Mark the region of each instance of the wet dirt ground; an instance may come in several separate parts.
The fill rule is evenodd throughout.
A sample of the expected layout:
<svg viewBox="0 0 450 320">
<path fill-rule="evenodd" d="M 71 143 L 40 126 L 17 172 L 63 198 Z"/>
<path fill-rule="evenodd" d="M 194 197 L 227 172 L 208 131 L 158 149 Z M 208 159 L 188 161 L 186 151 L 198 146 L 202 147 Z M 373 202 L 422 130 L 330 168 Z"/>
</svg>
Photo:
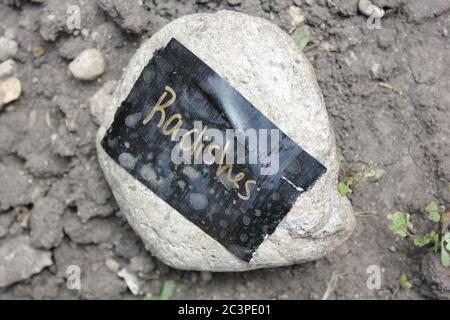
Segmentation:
<svg viewBox="0 0 450 320">
<path fill-rule="evenodd" d="M 358 0 L 322 0 L 179 1 L 145 0 L 134 6 L 130 1 L 48 0 L 41 4 L 33 1 L 3 0 L 0 4 L 0 36 L 7 35 L 19 44 L 13 59 L 16 63 L 16 74 L 22 85 L 21 97 L 0 110 L 0 246 L 21 234 L 30 235 L 31 246 L 48 251 L 52 254 L 53 264 L 36 274 L 0 289 L 0 299 L 20 298 L 33 299 L 71 298 L 94 299 L 127 298 L 142 299 L 144 294 L 158 294 L 165 280 L 175 280 L 176 287 L 172 298 L 205 299 L 407 299 L 433 298 L 433 286 L 426 282 L 421 271 L 421 261 L 428 250 L 415 248 L 410 242 L 394 236 L 388 229 L 388 214 L 398 210 L 410 213 L 418 230 L 430 228 L 423 209 L 432 201 L 439 203 L 443 212 L 450 209 L 450 43 L 450 5 L 449 1 L 385 0 L 372 1 L 386 12 L 377 30 L 367 26 L 367 17 L 358 12 Z M 169 268 L 151 256 L 123 218 L 97 164 L 94 140 L 97 127 L 89 110 L 89 100 L 107 81 L 119 79 L 130 58 L 142 42 L 171 20 L 186 14 L 224 9 L 240 11 L 272 20 L 287 32 L 293 29 L 292 5 L 299 7 L 311 32 L 311 40 L 304 50 L 314 67 L 336 135 L 343 181 L 370 168 L 376 174 L 351 186 L 350 198 L 357 216 L 356 228 L 351 238 L 334 253 L 317 261 L 289 267 L 240 273 L 183 272 Z M 99 48 L 107 58 L 106 72 L 95 82 L 80 82 L 70 75 L 67 65 L 83 50 L 92 47 Z M 141 295 L 134 296 L 116 272 L 123 267 L 133 271 L 141 285 Z M 82 273 L 80 291 L 68 289 L 66 282 L 66 272 L 69 265 L 78 265 Z M 68 6 L 81 7 L 81 31 L 67 30 Z M 381 283 L 378 289 L 366 284 L 373 270 L 381 270 Z M 400 286 L 399 279 L 404 272 L 413 286 L 406 290 Z M 129 5 L 134 11 L 124 10 Z"/>
</svg>

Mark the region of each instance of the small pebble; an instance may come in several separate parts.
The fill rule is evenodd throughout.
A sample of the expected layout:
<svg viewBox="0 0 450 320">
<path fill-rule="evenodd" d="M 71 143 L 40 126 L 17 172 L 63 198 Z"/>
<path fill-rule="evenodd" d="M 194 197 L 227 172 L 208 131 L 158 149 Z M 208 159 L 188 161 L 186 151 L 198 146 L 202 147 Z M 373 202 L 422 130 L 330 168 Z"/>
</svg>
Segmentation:
<svg viewBox="0 0 450 320">
<path fill-rule="evenodd" d="M 2 62 L 12 57 L 17 53 L 18 47 L 17 42 L 13 40 L 9 39 L 5 37 L 0 37 L 0 62 Z"/>
<path fill-rule="evenodd" d="M 0 78 L 5 78 L 13 75 L 13 74 L 15 70 L 15 62 L 11 59 L 9 59 L 1 63 L 0 64 Z"/>
<path fill-rule="evenodd" d="M 380 64 L 375 62 L 376 63 L 373 63 L 370 70 L 371 74 L 374 79 L 379 79 L 380 77 L 380 70 L 381 66 Z"/>
<path fill-rule="evenodd" d="M 297 6 L 291 5 L 288 10 L 288 12 L 291 18 L 291 24 L 294 29 L 302 24 L 303 24 L 305 17 L 303 10 Z"/>
<path fill-rule="evenodd" d="M 107 259 L 105 262 L 107 268 L 112 272 L 116 273 L 120 270 L 120 266 L 119 264 L 116 260 L 112 259 Z"/>
<path fill-rule="evenodd" d="M 124 279 L 125 282 L 128 288 L 133 295 L 138 295 L 140 292 L 140 283 L 138 279 L 134 273 L 130 272 L 126 269 L 121 269 L 117 274 L 120 278 Z"/>
<path fill-rule="evenodd" d="M 89 37 L 90 31 L 87 29 L 82 29 L 81 32 L 81 36 L 86 39 Z"/>
<path fill-rule="evenodd" d="M 1 107 L 19 98 L 21 93 L 21 84 L 20 80 L 15 77 L 10 77 L 6 79 L 1 81 L 0 82 L 0 107 Z"/>
<path fill-rule="evenodd" d="M 335 46 L 329 42 L 325 41 L 324 41 L 320 43 L 319 47 L 322 51 L 327 52 L 333 52 L 337 51 L 337 50 L 336 46 Z"/>
<path fill-rule="evenodd" d="M 368 17 L 378 18 L 382 18 L 385 14 L 384 10 L 376 6 L 369 0 L 360 0 L 358 4 L 358 8 L 361 13 Z"/>
<path fill-rule="evenodd" d="M 103 54 L 100 50 L 94 48 L 90 48 L 85 50 L 72 61 L 69 65 L 69 70 L 74 77 L 79 80 L 84 81 L 91 81 L 96 79 L 103 74 L 105 70 L 106 64 L 105 58 Z"/>
<path fill-rule="evenodd" d="M 35 58 L 39 58 L 45 55 L 45 50 L 41 47 L 37 46 L 39 47 L 33 47 L 32 49 L 32 53 Z"/>
</svg>

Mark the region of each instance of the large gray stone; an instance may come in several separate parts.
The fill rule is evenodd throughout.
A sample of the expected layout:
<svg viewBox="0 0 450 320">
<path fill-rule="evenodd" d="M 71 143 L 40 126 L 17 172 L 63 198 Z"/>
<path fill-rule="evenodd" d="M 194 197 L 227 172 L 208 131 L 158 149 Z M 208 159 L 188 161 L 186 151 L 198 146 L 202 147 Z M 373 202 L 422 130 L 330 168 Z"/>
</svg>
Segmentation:
<svg viewBox="0 0 450 320">
<path fill-rule="evenodd" d="M 350 236 L 354 223 L 352 208 L 348 200 L 340 196 L 336 190 L 338 171 L 334 134 L 330 125 L 323 99 L 312 68 L 303 54 L 298 50 L 290 37 L 275 25 L 265 20 L 234 12 L 222 11 L 215 14 L 198 14 L 182 17 L 170 23 L 143 44 L 131 60 L 116 90 L 97 135 L 97 146 L 99 161 L 119 205 L 132 227 L 140 236 L 150 251 L 166 264 L 179 269 L 222 271 L 238 271 L 295 264 L 320 258 L 333 250 Z M 211 67 L 302 147 L 327 167 L 328 172 L 319 179 L 311 190 L 301 195 L 291 210 L 275 231 L 261 245 L 250 263 L 245 263 L 167 204 L 129 174 L 106 154 L 100 143 L 112 121 L 119 105 L 124 100 L 143 69 L 156 50 L 166 45 L 173 36 Z"/>
</svg>

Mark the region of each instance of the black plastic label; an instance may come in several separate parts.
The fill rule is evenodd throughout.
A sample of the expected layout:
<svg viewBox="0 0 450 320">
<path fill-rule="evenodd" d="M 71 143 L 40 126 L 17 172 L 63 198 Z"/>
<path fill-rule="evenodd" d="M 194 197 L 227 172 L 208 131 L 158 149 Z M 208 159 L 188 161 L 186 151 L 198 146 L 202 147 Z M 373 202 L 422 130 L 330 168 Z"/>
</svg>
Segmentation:
<svg viewBox="0 0 450 320">
<path fill-rule="evenodd" d="M 102 141 L 102 146 L 110 157 L 158 196 L 241 259 L 249 262 L 258 247 L 268 235 L 272 233 L 290 210 L 301 193 L 309 189 L 316 180 L 326 171 L 325 167 L 301 148 L 260 112 L 233 87 L 179 42 L 173 38 L 165 47 L 157 51 L 142 72 L 128 96 L 118 109 L 113 123 Z"/>
</svg>

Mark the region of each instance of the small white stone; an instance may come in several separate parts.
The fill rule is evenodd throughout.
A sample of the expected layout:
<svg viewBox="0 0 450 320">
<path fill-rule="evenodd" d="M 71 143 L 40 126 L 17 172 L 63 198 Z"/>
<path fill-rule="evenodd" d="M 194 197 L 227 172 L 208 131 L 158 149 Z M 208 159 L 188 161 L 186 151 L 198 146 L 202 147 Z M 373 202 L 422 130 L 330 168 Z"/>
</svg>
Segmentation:
<svg viewBox="0 0 450 320">
<path fill-rule="evenodd" d="M 379 79 L 381 66 L 380 64 L 375 62 L 376 63 L 373 63 L 370 70 L 371 74 L 375 79 Z"/>
<path fill-rule="evenodd" d="M 382 18 L 385 14 L 384 10 L 376 6 L 369 0 L 360 0 L 358 4 L 358 8 L 361 13 L 368 17 L 378 18 Z"/>
<path fill-rule="evenodd" d="M 294 5 L 291 5 L 288 10 L 288 12 L 291 18 L 291 24 L 293 28 L 295 28 L 300 25 L 303 24 L 305 16 L 303 11 L 301 8 Z"/>
<path fill-rule="evenodd" d="M 337 51 L 337 50 L 336 46 L 335 46 L 329 42 L 325 41 L 324 41 L 320 43 L 319 47 L 322 51 L 327 52 L 333 52 Z"/>
<path fill-rule="evenodd" d="M 18 49 L 18 46 L 16 41 L 9 39 L 6 37 L 0 37 L 0 62 L 4 61 L 10 58 L 16 54 Z"/>
<path fill-rule="evenodd" d="M 104 73 L 106 65 L 106 61 L 103 53 L 99 50 L 94 48 L 90 48 L 85 50 L 69 64 L 69 70 L 73 76 L 79 80 L 86 81 L 91 81 L 96 79 Z"/>
<path fill-rule="evenodd" d="M 128 288 L 133 295 L 138 295 L 140 291 L 140 283 L 136 275 L 135 274 L 130 272 L 126 269 L 123 269 L 117 273 L 118 276 L 124 280 Z"/>
<path fill-rule="evenodd" d="M 5 105 L 19 98 L 21 93 L 21 84 L 20 80 L 15 77 L 10 77 L 8 78 L 0 81 L 0 107 Z"/>
<path fill-rule="evenodd" d="M 1 63 L 0 64 L 0 78 L 5 78 L 13 75 L 13 74 L 15 70 L 15 62 L 11 59 L 9 59 Z"/>
<path fill-rule="evenodd" d="M 87 39 L 89 36 L 90 32 L 89 30 L 84 28 L 84 29 L 81 30 L 81 36 L 85 39 Z"/>
</svg>

